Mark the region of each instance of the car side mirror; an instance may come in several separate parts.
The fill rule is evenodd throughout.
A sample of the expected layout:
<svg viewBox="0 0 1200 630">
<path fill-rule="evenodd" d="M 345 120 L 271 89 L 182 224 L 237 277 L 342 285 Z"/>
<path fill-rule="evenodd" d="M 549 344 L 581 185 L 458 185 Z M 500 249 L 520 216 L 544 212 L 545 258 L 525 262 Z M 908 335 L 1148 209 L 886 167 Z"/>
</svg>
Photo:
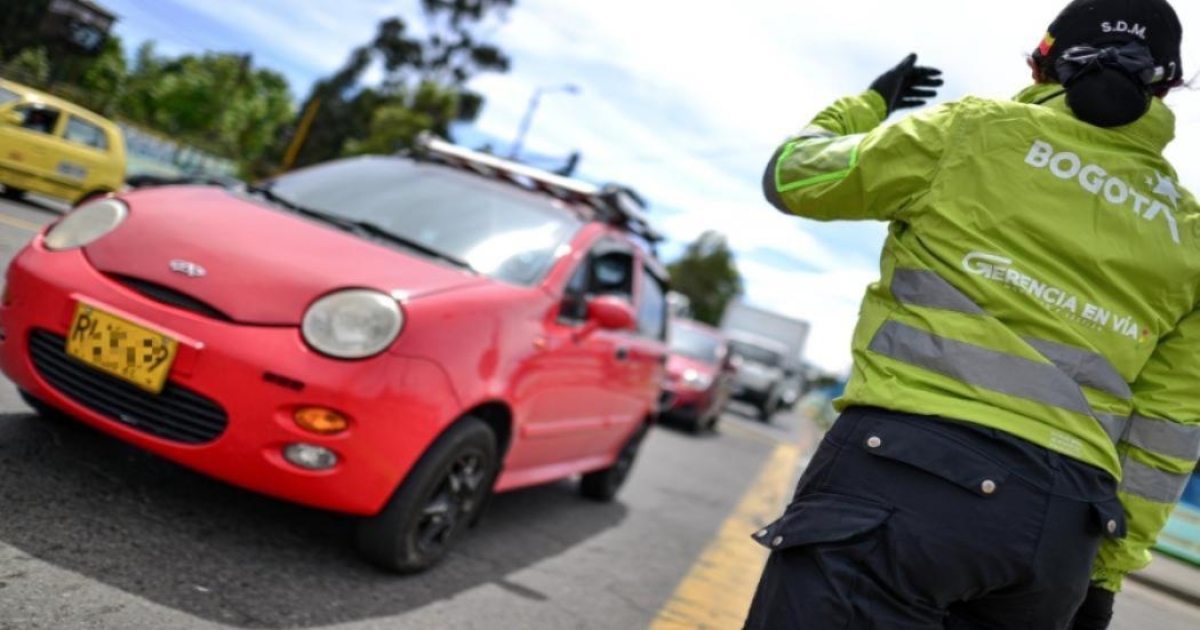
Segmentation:
<svg viewBox="0 0 1200 630">
<path fill-rule="evenodd" d="M 629 330 L 636 327 L 636 317 L 632 305 L 626 300 L 613 296 L 597 296 L 589 300 L 587 304 L 587 320 L 589 327 L 596 329 L 617 330 Z"/>
</svg>

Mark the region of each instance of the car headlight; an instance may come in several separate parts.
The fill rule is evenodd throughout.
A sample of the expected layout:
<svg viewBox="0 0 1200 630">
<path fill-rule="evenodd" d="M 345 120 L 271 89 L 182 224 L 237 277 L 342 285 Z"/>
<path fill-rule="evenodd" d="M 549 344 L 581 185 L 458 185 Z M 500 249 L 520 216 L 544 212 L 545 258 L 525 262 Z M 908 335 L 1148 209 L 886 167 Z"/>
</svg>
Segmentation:
<svg viewBox="0 0 1200 630">
<path fill-rule="evenodd" d="M 123 222 L 128 215 L 128 208 L 119 200 L 109 198 L 85 204 L 71 212 L 59 221 L 47 232 L 43 241 L 45 248 L 54 251 L 60 251 L 83 247 L 111 232 Z"/>
<path fill-rule="evenodd" d="M 386 294 L 372 290 L 350 289 L 329 294 L 315 301 L 305 313 L 302 323 L 302 334 L 306 343 L 316 351 L 338 358 L 353 359 L 365 358 L 380 353 L 392 344 L 404 325 L 404 316 L 395 299 Z"/>
<path fill-rule="evenodd" d="M 693 369 L 688 369 L 683 372 L 682 379 L 685 384 L 695 389 L 705 389 L 712 383 L 712 377 L 706 374 L 701 373 Z"/>
</svg>

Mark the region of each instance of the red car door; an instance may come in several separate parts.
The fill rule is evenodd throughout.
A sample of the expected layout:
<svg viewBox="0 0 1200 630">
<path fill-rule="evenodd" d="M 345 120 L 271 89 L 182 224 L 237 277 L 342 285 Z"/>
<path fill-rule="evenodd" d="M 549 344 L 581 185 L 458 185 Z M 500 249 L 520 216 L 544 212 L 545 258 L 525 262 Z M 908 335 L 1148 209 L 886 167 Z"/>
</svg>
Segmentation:
<svg viewBox="0 0 1200 630">
<path fill-rule="evenodd" d="M 620 441 L 631 432 L 632 426 L 641 422 L 656 410 L 665 373 L 665 367 L 668 350 L 666 342 L 669 311 L 666 296 L 668 292 L 664 274 L 649 258 L 643 257 L 639 269 L 636 296 L 637 330 L 631 332 L 628 339 L 630 346 L 620 407 L 613 418 L 616 437 Z"/>
<path fill-rule="evenodd" d="M 574 463 L 583 458 L 605 455 L 611 436 L 613 419 L 621 406 L 630 356 L 630 333 L 597 329 L 587 332 L 587 300 L 596 295 L 611 295 L 630 299 L 635 277 L 634 256 L 627 246 L 606 238 L 588 252 L 571 274 L 557 312 L 551 315 L 538 354 L 526 362 L 517 392 L 524 417 L 521 426 L 519 443 L 515 443 L 508 464 L 511 469 Z"/>
</svg>

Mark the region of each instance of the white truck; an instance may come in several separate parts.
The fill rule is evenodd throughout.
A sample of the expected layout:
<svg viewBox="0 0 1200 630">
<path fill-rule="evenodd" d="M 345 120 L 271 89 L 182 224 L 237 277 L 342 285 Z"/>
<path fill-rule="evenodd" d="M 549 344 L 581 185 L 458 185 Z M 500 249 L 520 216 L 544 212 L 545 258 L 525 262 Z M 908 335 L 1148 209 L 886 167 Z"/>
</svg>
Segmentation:
<svg viewBox="0 0 1200 630">
<path fill-rule="evenodd" d="M 804 350 L 810 329 L 808 322 L 747 304 L 741 301 L 732 301 L 724 311 L 720 328 L 729 340 L 732 352 L 739 358 L 733 391 L 733 398 L 752 404 L 757 410 L 759 418 L 766 422 L 780 409 L 791 407 L 799 398 L 805 387 Z"/>
</svg>

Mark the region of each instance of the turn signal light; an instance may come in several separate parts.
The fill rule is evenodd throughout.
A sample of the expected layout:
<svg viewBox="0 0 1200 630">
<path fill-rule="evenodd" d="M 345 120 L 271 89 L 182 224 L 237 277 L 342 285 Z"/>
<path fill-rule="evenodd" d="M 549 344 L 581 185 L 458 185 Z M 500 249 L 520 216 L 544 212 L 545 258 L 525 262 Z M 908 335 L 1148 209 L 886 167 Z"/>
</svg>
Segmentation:
<svg viewBox="0 0 1200 630">
<path fill-rule="evenodd" d="M 347 429 L 349 425 L 348 420 L 341 414 L 333 410 L 321 407 L 306 407 L 295 411 L 294 420 L 301 428 L 311 432 L 323 435 L 329 435 L 339 433 Z"/>
</svg>

